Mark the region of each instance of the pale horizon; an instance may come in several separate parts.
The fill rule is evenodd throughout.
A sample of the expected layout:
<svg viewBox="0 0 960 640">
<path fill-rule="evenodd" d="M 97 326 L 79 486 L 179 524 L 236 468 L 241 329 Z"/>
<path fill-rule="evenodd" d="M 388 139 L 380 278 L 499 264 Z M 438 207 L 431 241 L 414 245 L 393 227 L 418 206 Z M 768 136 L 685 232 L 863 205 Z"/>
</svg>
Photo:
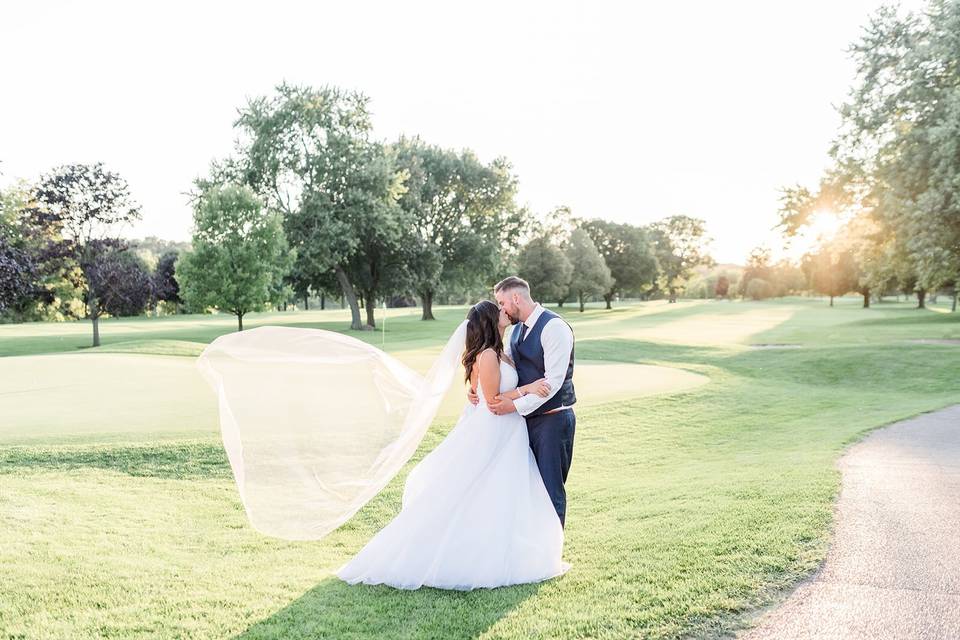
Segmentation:
<svg viewBox="0 0 960 640">
<path fill-rule="evenodd" d="M 267 13 L 252 3 L 172 3 L 150 6 L 111 3 L 40 2 L 7 6 L 0 30 L 0 52 L 10 64 L 0 129 L 0 184 L 34 179 L 59 164 L 100 161 L 127 179 L 144 217 L 126 236 L 189 240 L 192 215 L 185 194 L 213 160 L 231 152 L 235 114 L 248 97 L 267 94 L 281 81 L 318 86 L 328 84 L 360 90 L 371 98 L 376 138 L 387 140 L 410 134 L 445 147 L 473 149 L 483 161 L 507 156 L 520 180 L 519 201 L 540 215 L 563 204 L 578 215 L 643 225 L 676 213 L 704 218 L 715 241 L 711 253 L 719 263 L 743 263 L 752 247 L 766 245 L 782 256 L 776 225 L 779 188 L 797 183 L 813 186 L 828 163 L 827 149 L 840 121 L 834 107 L 843 101 L 854 75 L 846 51 L 881 2 L 861 1 L 778 6 L 757 2 L 646 7 L 590 3 L 487 3 L 476 9 L 433 2 L 404 5 L 367 2 L 345 6 L 275 2 Z"/>
</svg>

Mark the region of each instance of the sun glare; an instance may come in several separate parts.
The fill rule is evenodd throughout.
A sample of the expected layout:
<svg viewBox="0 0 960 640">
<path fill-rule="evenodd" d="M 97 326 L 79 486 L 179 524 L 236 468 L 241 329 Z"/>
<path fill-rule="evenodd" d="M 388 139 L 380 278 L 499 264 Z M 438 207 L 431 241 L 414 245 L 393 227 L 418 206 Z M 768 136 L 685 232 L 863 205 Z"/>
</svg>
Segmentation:
<svg viewBox="0 0 960 640">
<path fill-rule="evenodd" d="M 815 241 L 832 239 L 844 222 L 839 215 L 832 211 L 826 210 L 818 210 L 812 216 L 805 235 L 809 236 L 811 240 Z"/>
<path fill-rule="evenodd" d="M 803 227 L 797 235 L 789 239 L 783 250 L 783 255 L 792 260 L 799 260 L 803 254 L 814 250 L 820 245 L 833 239 L 846 221 L 844 217 L 830 210 L 821 209 L 814 212 L 810 218 L 808 224 Z"/>
</svg>

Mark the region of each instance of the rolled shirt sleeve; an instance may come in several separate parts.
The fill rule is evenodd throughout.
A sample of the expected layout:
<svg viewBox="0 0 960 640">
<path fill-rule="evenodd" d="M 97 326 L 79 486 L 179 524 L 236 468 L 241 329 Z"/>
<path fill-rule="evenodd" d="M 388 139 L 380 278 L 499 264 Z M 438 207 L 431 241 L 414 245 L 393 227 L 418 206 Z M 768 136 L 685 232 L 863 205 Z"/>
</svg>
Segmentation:
<svg viewBox="0 0 960 640">
<path fill-rule="evenodd" d="M 535 394 L 528 394 L 514 400 L 514 404 L 519 414 L 526 416 L 533 412 L 555 395 L 559 390 L 566 376 L 574 343 L 574 339 L 572 331 L 565 321 L 558 317 L 550 319 L 544 326 L 541 335 L 541 341 L 544 353 L 545 378 L 550 387 L 549 395 L 545 398 Z"/>
</svg>

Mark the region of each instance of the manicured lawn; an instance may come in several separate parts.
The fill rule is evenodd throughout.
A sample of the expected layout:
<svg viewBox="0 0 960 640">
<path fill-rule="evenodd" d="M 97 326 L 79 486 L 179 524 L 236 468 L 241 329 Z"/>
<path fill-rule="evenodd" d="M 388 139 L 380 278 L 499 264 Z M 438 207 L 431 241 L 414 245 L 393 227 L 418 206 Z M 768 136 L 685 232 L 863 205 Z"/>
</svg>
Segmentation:
<svg viewBox="0 0 960 640">
<path fill-rule="evenodd" d="M 575 566 L 564 578 L 543 584 L 463 593 L 345 585 L 330 575 L 398 511 L 405 470 L 352 521 L 320 542 L 294 543 L 263 537 L 248 526 L 218 439 L 215 401 L 193 369 L 193 359 L 208 341 L 234 328 L 232 317 L 206 316 L 104 321 L 102 348 L 89 350 L 89 323 L 0 326 L 0 362 L 0 598 L 0 638 L 315 638 L 571 638 L 718 636 L 738 627 L 743 613 L 768 601 L 814 568 L 825 552 L 838 476 L 833 465 L 845 445 L 873 427 L 960 401 L 960 345 L 909 343 L 921 338 L 960 338 L 960 315 L 890 303 L 863 311 L 852 297 L 830 310 L 822 300 L 792 299 L 770 303 L 696 302 L 627 304 L 612 311 L 563 309 L 576 331 L 578 359 L 666 366 L 709 377 L 708 383 L 658 395 L 638 395 L 620 383 L 614 395 L 580 396 L 574 464 L 570 474 L 565 558 Z M 391 310 L 385 332 L 357 334 L 423 371 L 465 312 L 462 308 L 440 308 L 438 322 L 422 323 L 416 310 Z M 252 314 L 244 325 L 281 324 L 342 330 L 347 316 L 341 311 Z M 413 462 L 437 444 L 451 425 L 448 413 L 432 427 Z M 750 343 L 801 345 L 796 348 L 750 348 Z M 643 369 L 639 375 L 655 376 L 664 370 Z"/>
</svg>

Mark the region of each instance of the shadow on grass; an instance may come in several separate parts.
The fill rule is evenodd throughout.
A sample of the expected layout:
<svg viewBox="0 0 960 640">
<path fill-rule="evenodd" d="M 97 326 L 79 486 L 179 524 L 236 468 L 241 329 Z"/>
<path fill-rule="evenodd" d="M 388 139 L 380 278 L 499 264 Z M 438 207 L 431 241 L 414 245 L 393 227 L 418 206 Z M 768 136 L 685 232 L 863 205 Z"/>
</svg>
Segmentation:
<svg viewBox="0 0 960 640">
<path fill-rule="evenodd" d="M 179 442 L 167 444 L 145 445 L 17 446 L 0 448 L 0 474 L 11 473 L 26 469 L 38 471 L 63 471 L 84 468 L 91 468 L 114 471 L 137 477 L 165 478 L 174 479 L 231 478 L 232 473 L 223 448 L 219 443 L 191 442 Z"/>
<path fill-rule="evenodd" d="M 894 317 L 870 318 L 853 321 L 849 325 L 868 326 L 926 324 L 951 324 L 960 325 L 960 314 L 946 313 L 939 313 L 927 310 L 909 309 L 885 309 L 884 311 L 898 314 Z"/>
<path fill-rule="evenodd" d="M 416 590 L 399 590 L 381 585 L 348 585 L 334 576 L 323 581 L 287 606 L 251 626 L 234 639 L 241 640 L 324 638 L 436 638 L 452 639 L 477 637 L 525 600 L 535 595 L 541 584 L 530 584 L 462 592 L 423 588 Z"/>
</svg>

